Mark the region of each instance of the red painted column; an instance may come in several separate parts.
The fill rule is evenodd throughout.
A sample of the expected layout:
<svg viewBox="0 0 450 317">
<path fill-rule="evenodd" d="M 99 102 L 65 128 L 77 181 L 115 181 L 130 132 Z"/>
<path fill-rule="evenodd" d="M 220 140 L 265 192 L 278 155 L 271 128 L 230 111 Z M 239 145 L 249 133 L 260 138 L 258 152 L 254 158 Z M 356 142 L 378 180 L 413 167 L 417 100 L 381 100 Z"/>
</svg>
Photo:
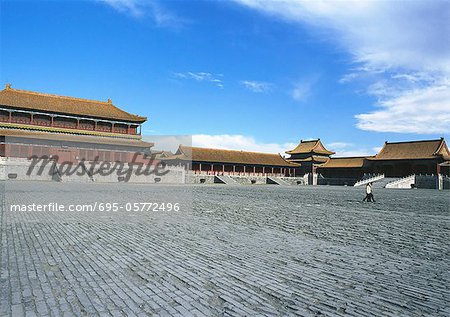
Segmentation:
<svg viewBox="0 0 450 317">
<path fill-rule="evenodd" d="M 12 119 L 12 111 L 9 111 L 9 123 L 11 123 Z"/>
</svg>

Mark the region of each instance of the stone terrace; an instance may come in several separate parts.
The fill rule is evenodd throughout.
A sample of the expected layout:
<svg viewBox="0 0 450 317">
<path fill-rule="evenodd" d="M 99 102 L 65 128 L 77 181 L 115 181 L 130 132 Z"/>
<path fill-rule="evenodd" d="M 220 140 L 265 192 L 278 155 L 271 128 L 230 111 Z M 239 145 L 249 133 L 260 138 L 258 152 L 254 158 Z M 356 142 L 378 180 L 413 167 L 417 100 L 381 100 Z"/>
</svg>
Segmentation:
<svg viewBox="0 0 450 317">
<path fill-rule="evenodd" d="M 421 315 L 450 316 L 450 214 L 448 193 L 428 190 L 375 190 L 376 203 L 361 203 L 364 189 L 339 187 L 225 186 L 218 185 L 170 186 L 118 184 L 71 184 L 8 182 L 2 184 L 1 245 L 0 316 L 41 315 L 88 315 L 121 316 L 125 315 L 194 316 L 352 315 L 359 316 L 400 315 L 416 316 Z M 60 202 L 65 204 L 95 202 L 148 202 L 164 200 L 168 202 L 182 201 L 181 212 L 128 212 L 124 210 L 113 212 L 10 212 L 9 204 Z"/>
</svg>

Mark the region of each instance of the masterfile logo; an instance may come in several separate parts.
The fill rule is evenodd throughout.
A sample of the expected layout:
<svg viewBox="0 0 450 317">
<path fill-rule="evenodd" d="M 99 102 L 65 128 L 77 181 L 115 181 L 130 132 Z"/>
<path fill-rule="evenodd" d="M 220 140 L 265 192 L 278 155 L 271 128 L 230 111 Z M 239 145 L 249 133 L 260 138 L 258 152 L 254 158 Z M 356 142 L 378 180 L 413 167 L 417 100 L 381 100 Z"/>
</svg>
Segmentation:
<svg viewBox="0 0 450 317">
<path fill-rule="evenodd" d="M 31 161 L 30 165 L 26 173 L 29 176 L 36 172 L 37 177 L 43 175 L 44 171 L 48 172 L 50 176 L 56 175 L 60 177 L 65 176 L 87 176 L 92 177 L 97 175 L 104 176 L 116 175 L 121 181 L 128 182 L 133 174 L 137 176 L 143 175 L 148 176 L 153 174 L 156 176 L 163 176 L 171 172 L 166 167 L 166 163 L 161 161 L 156 160 L 156 154 L 147 155 L 140 153 L 135 153 L 130 163 L 118 162 L 100 161 L 99 155 L 92 161 L 86 161 L 84 158 L 77 162 L 69 161 L 65 161 L 59 162 L 59 158 L 57 155 L 51 156 L 39 156 L 35 155 L 30 157 Z M 143 156 L 145 163 L 138 161 L 139 156 Z"/>
</svg>

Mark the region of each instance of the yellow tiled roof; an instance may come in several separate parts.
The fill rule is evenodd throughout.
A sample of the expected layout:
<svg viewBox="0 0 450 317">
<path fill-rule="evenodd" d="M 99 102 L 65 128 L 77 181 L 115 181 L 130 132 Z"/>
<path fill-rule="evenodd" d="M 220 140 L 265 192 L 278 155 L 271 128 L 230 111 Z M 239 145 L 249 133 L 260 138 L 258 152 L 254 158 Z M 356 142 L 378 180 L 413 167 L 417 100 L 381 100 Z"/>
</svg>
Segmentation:
<svg viewBox="0 0 450 317">
<path fill-rule="evenodd" d="M 294 162 L 300 162 L 298 163 L 307 162 L 312 162 L 323 163 L 327 162 L 330 158 L 321 156 L 315 156 L 313 155 L 306 158 L 298 159 L 288 159 L 289 161 Z"/>
<path fill-rule="evenodd" d="M 338 157 L 334 158 L 331 158 L 324 164 L 319 167 L 321 168 L 359 168 L 363 166 L 364 165 L 364 161 L 367 157 Z"/>
<path fill-rule="evenodd" d="M 312 153 L 330 155 L 335 154 L 335 152 L 330 151 L 326 149 L 320 140 L 321 139 L 318 139 L 314 140 L 310 140 L 306 141 L 302 140 L 300 142 L 293 150 L 287 151 L 285 152 L 288 154 L 303 154 Z"/>
<path fill-rule="evenodd" d="M 5 89 L 0 92 L 0 106 L 55 113 L 70 115 L 82 116 L 122 121 L 140 123 L 145 122 L 147 118 L 132 114 L 122 110 L 112 104 L 110 100 L 107 102 L 55 95 L 10 88 L 9 84 Z"/>
<path fill-rule="evenodd" d="M 203 162 L 237 164 L 263 165 L 268 166 L 278 166 L 295 168 L 301 165 L 293 163 L 287 161 L 278 154 L 272 154 L 256 152 L 252 152 L 232 150 L 214 149 L 208 148 L 192 147 L 180 145 L 179 149 L 174 156 L 166 158 L 168 160 L 173 159 L 190 160 L 198 162 Z"/>
<path fill-rule="evenodd" d="M 436 157 L 441 156 L 445 159 L 450 159 L 450 153 L 448 148 L 443 138 L 435 140 L 414 141 L 404 142 L 386 142 L 383 147 L 375 157 L 367 159 L 374 160 L 385 160 L 408 159 L 431 159 Z"/>
</svg>

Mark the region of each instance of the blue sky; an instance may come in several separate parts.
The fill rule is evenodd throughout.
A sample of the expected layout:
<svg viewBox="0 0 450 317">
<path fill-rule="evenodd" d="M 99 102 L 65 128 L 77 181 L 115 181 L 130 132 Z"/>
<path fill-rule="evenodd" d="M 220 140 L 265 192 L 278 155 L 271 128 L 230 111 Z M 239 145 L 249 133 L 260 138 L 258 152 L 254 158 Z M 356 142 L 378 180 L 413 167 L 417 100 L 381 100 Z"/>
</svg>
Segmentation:
<svg viewBox="0 0 450 317">
<path fill-rule="evenodd" d="M 261 0 L 212 1 L 88 0 L 82 1 L 1 1 L 1 84 L 11 83 L 14 88 L 103 100 L 112 99 L 115 104 L 126 110 L 150 118 L 143 128 L 144 134 L 192 134 L 194 145 L 271 152 L 284 152 L 301 140 L 320 137 L 326 145 L 341 155 L 372 155 L 386 141 L 426 139 L 450 135 L 450 1 L 271 1 Z"/>
</svg>

